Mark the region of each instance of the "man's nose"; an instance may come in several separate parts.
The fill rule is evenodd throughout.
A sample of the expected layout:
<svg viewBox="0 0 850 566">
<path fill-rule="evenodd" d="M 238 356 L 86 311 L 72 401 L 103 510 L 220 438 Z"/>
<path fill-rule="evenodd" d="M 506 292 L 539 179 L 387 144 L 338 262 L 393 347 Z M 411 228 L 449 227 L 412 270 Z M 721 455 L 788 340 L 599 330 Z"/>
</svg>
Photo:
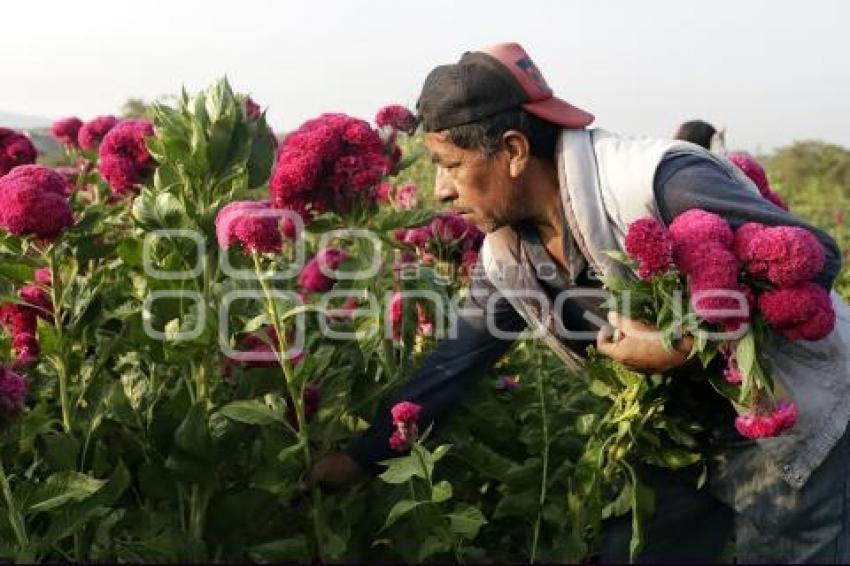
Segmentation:
<svg viewBox="0 0 850 566">
<path fill-rule="evenodd" d="M 437 167 L 436 173 L 434 193 L 435 197 L 442 203 L 446 204 L 451 202 L 458 197 L 455 187 L 445 169 L 441 167 Z"/>
</svg>

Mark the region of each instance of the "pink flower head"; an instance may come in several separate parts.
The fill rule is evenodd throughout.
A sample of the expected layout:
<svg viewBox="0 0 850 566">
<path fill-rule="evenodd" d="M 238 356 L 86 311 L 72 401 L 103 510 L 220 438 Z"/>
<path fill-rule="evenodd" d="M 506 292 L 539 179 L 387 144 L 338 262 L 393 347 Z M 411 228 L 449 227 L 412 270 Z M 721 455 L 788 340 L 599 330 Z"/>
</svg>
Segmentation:
<svg viewBox="0 0 850 566">
<path fill-rule="evenodd" d="M 399 452 L 403 452 L 407 450 L 409 446 L 409 442 L 405 438 L 397 429 L 389 438 L 389 444 L 392 450 Z"/>
<path fill-rule="evenodd" d="M 398 189 L 395 195 L 394 201 L 400 210 L 410 210 L 419 206 L 418 188 L 415 183 L 407 183 Z"/>
<path fill-rule="evenodd" d="M 792 401 L 780 401 L 771 413 L 762 413 L 756 412 L 752 414 L 738 416 L 735 421 L 736 428 L 741 435 L 753 439 L 775 437 L 792 428 L 796 423 L 798 416 L 797 406 Z"/>
<path fill-rule="evenodd" d="M 786 226 L 777 226 L 759 231 L 752 236 L 744 254 L 748 270 L 755 275 L 763 276 L 776 285 L 782 287 L 790 287 L 812 279 L 822 270 L 825 262 L 825 252 L 817 238 L 807 230 L 798 227 Z"/>
<path fill-rule="evenodd" d="M 743 152 L 730 152 L 726 157 L 744 173 L 755 185 L 763 197 L 784 210 L 789 210 L 788 206 L 780 196 L 771 189 L 765 170 L 749 153 Z"/>
<path fill-rule="evenodd" d="M 15 366 L 24 367 L 30 365 L 36 361 L 39 353 L 39 345 L 36 337 L 37 327 L 37 316 L 34 309 L 25 305 L 17 304 L 0 305 L 0 326 L 10 334 L 12 339 L 12 346 L 16 355 Z"/>
<path fill-rule="evenodd" d="M 272 208 L 268 202 L 256 201 L 234 201 L 222 208 L 216 218 L 216 234 L 219 244 L 223 249 L 227 249 L 234 243 L 239 243 L 246 255 L 254 252 L 263 253 L 271 253 L 280 251 L 283 244 L 283 236 L 287 233 L 294 233 L 294 224 L 284 224 L 285 217 L 281 217 L 277 210 Z"/>
<path fill-rule="evenodd" d="M 750 245 L 753 239 L 767 227 L 761 223 L 750 222 L 742 225 L 735 231 L 734 235 L 733 250 L 736 256 L 741 263 L 746 264 L 750 262 L 750 255 L 749 251 Z"/>
<path fill-rule="evenodd" d="M 683 260 L 681 256 L 686 256 L 700 246 L 707 243 L 715 243 L 723 248 L 730 249 L 733 243 L 733 232 L 727 221 L 715 214 L 699 209 L 691 209 L 679 215 L 669 226 L 669 231 L 674 241 L 674 251 L 676 263 L 683 272 L 688 273 L 687 260 Z"/>
<path fill-rule="evenodd" d="M 20 133 L 10 129 L 0 127 L 0 176 L 3 176 L 16 166 L 35 163 L 37 156 L 37 150 L 28 137 Z"/>
<path fill-rule="evenodd" d="M 738 385 L 742 383 L 743 379 L 743 375 L 737 363 L 735 356 L 734 355 L 729 358 L 726 368 L 724 369 L 723 376 L 726 382 L 733 385 Z"/>
<path fill-rule="evenodd" d="M 758 305 L 760 310 L 769 324 L 787 338 L 791 340 L 819 340 L 829 335 L 835 327 L 835 314 L 830 297 L 824 288 L 814 283 L 808 282 L 796 287 L 775 289 L 766 291 L 759 296 Z"/>
<path fill-rule="evenodd" d="M 394 405 L 391 409 L 393 424 L 401 424 L 399 423 L 409 424 L 418 422 L 422 408 L 419 404 L 406 401 L 402 401 Z"/>
<path fill-rule="evenodd" d="M 50 169 L 35 165 L 25 165 L 17 167 L 0 179 L 0 227 L 15 235 L 33 235 L 43 238 L 51 239 L 73 224 L 72 213 L 66 196 L 67 184 L 62 176 Z"/>
<path fill-rule="evenodd" d="M 383 204 L 388 204 L 392 201 L 392 197 L 394 189 L 393 184 L 386 182 L 382 182 L 378 187 L 375 192 L 375 198 L 378 203 Z"/>
<path fill-rule="evenodd" d="M 271 199 L 275 207 L 291 209 L 308 216 L 330 210 L 345 213 L 358 205 L 372 205 L 376 197 L 374 189 L 392 168 L 391 160 L 385 153 L 383 142 L 377 132 L 364 121 L 342 114 L 325 114 L 306 122 L 284 139 L 278 150 L 275 168 L 269 184 Z"/>
<path fill-rule="evenodd" d="M 334 248 L 326 248 L 322 250 L 311 260 L 307 264 L 299 275 L 298 282 L 303 289 L 308 292 L 324 292 L 329 290 L 333 287 L 335 280 L 322 272 L 322 267 L 326 270 L 334 270 L 338 269 L 340 265 L 348 256 L 344 251 Z"/>
<path fill-rule="evenodd" d="M 118 195 L 125 195 L 134 191 L 137 185 L 149 175 L 153 168 L 154 162 L 146 147 L 145 139 L 154 135 L 152 123 L 146 120 L 125 120 L 114 126 L 104 137 L 99 148 L 99 169 L 102 177 Z"/>
<path fill-rule="evenodd" d="M 395 432 L 390 439 L 390 445 L 393 450 L 402 451 L 413 443 L 416 439 L 418 435 L 418 422 L 422 408 L 420 405 L 407 401 L 403 401 L 394 405 L 391 410 L 392 421 L 396 428 Z"/>
<path fill-rule="evenodd" d="M 110 115 L 106 115 L 97 117 L 82 125 L 78 133 L 78 141 L 81 148 L 87 150 L 97 150 L 106 134 L 114 127 L 118 124 L 118 119 Z"/>
<path fill-rule="evenodd" d="M 10 425 L 23 411 L 27 390 L 27 382 L 25 378 L 7 367 L 0 366 L 0 425 L 4 428 Z"/>
<path fill-rule="evenodd" d="M 261 114 L 261 109 L 259 105 L 249 96 L 247 96 L 244 103 L 246 117 L 249 121 L 253 121 L 258 119 Z"/>
<path fill-rule="evenodd" d="M 51 125 L 51 132 L 54 138 L 65 146 L 74 147 L 78 146 L 78 134 L 83 124 L 79 118 L 75 117 L 70 117 L 58 120 Z"/>
<path fill-rule="evenodd" d="M 639 262 L 638 274 L 641 279 L 648 280 L 657 275 L 665 273 L 669 268 L 672 262 L 673 246 L 673 240 L 666 228 L 653 218 L 643 218 L 630 224 L 625 239 L 625 248 L 628 255 L 633 259 Z"/>
<path fill-rule="evenodd" d="M 743 314 L 748 312 L 747 295 L 738 282 L 739 265 L 733 253 L 714 242 L 710 242 L 697 248 L 685 262 L 690 275 L 688 283 L 692 306 L 697 315 L 708 322 L 717 323 L 726 323 L 731 318 L 740 318 L 729 311 L 737 311 Z M 746 303 L 742 306 L 742 300 Z"/>
<path fill-rule="evenodd" d="M 412 133 L 416 126 L 416 117 L 412 112 L 402 105 L 390 105 L 382 108 L 378 111 L 375 118 L 375 122 L 378 127 L 390 127 L 396 130 L 408 133 Z"/>
</svg>

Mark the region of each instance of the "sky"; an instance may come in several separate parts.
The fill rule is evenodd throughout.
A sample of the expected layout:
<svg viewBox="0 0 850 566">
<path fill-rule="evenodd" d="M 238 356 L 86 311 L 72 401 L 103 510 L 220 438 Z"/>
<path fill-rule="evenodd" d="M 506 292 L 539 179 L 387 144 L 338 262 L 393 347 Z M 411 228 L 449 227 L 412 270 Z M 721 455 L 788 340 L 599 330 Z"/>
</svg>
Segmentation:
<svg viewBox="0 0 850 566">
<path fill-rule="evenodd" d="M 369 120 L 386 103 L 414 105 L 423 79 L 433 66 L 456 61 L 463 52 L 503 41 L 518 41 L 526 48 L 557 95 L 597 115 L 596 126 L 632 135 L 669 136 L 683 120 L 699 118 L 727 128 L 727 146 L 761 152 L 804 139 L 818 139 L 850 147 L 850 2 L 843 0 L 678 0 L 513 0 L 341 1 L 319 0 L 152 0 L 130 2 L 123 0 L 32 0 L 5 4 L 0 42 L 0 111 L 54 119 L 74 114 L 84 119 L 118 111 L 128 96 L 149 100 L 178 92 L 184 84 L 191 92 L 226 74 L 237 91 L 246 92 L 267 109 L 271 124 L 284 131 L 323 111 L 343 111 Z"/>
</svg>

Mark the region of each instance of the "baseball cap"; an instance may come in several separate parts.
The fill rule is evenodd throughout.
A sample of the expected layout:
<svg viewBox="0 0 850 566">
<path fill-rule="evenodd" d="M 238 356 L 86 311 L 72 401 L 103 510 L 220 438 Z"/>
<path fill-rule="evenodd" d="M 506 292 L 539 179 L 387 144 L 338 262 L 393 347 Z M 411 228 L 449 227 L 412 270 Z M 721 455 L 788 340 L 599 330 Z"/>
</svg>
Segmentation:
<svg viewBox="0 0 850 566">
<path fill-rule="evenodd" d="M 555 96 L 532 59 L 518 43 L 501 43 L 475 51 L 464 53 L 458 63 L 438 66 L 430 72 L 425 81 L 417 105 L 425 131 L 433 132 L 477 121 L 514 108 L 521 108 L 538 117 L 566 128 L 583 128 L 595 120 L 593 115 Z"/>
</svg>

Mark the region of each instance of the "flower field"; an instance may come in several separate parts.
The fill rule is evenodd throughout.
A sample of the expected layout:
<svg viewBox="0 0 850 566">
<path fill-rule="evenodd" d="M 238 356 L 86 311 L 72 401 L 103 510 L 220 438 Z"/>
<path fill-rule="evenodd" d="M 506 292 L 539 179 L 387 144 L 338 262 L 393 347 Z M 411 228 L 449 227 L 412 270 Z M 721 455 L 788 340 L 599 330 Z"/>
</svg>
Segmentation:
<svg viewBox="0 0 850 566">
<path fill-rule="evenodd" d="M 450 312 L 463 300 L 484 235 L 459 216 L 438 211 L 430 193 L 435 171 L 417 135 L 412 115 L 401 106 L 385 106 L 371 122 L 342 114 L 322 114 L 278 140 L 259 105 L 223 80 L 198 93 L 181 93 L 172 104 L 153 105 L 150 119 L 70 118 L 54 123 L 53 134 L 66 149 L 60 164 L 45 165 L 25 136 L 0 127 L 0 542 L 1 559 L 23 561 L 193 562 L 198 561 L 562 562 L 583 560 L 598 551 L 600 521 L 632 510 L 637 518 L 649 511 L 651 495 L 634 475 L 635 454 L 626 433 L 654 435 L 651 419 L 625 419 L 611 407 L 648 415 L 667 398 L 664 384 L 650 387 L 641 375 L 596 363 L 585 377 L 573 375 L 541 344 L 522 338 L 473 389 L 467 402 L 437 431 L 418 426 L 419 406 L 384 404 L 441 338 L 452 333 Z M 380 411 L 390 411 L 396 430 L 389 442 L 396 454 L 380 476 L 349 488 L 307 485 L 308 472 L 319 457 L 345 449 Z M 850 260 L 850 194 L 847 187 L 775 185 L 778 201 L 832 233 Z M 665 444 L 654 455 L 670 467 L 699 466 L 699 456 Z M 835 288 L 850 297 L 850 272 L 845 265 Z M 784 271 L 768 276 L 784 283 Z"/>
</svg>

